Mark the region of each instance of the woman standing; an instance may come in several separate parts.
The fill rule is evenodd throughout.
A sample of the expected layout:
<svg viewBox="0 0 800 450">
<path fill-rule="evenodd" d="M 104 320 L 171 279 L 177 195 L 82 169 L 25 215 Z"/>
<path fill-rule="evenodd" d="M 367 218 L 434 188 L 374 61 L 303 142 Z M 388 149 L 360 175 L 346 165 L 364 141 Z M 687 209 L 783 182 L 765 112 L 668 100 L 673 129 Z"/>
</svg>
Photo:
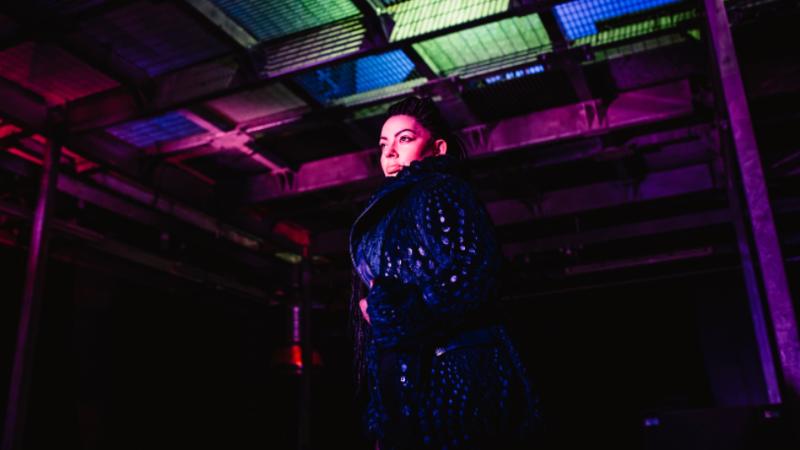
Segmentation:
<svg viewBox="0 0 800 450">
<path fill-rule="evenodd" d="M 528 382 L 519 357 L 498 317 L 496 308 L 498 275 L 502 261 L 492 224 L 485 209 L 466 180 L 463 163 L 464 154 L 432 100 L 411 96 L 391 106 L 379 138 L 380 162 L 386 178 L 352 226 L 350 234 L 350 252 L 355 272 L 352 304 L 358 368 L 369 397 L 365 426 L 381 450 L 406 449 L 506 449 L 522 444 L 539 429 L 540 419 L 537 400 Z"/>
</svg>

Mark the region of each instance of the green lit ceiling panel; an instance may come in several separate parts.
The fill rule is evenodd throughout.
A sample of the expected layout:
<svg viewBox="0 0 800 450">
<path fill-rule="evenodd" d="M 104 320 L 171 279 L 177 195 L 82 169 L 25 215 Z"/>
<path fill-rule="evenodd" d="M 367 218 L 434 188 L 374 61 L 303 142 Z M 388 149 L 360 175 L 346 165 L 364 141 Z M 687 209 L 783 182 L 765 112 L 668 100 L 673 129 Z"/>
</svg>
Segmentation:
<svg viewBox="0 0 800 450">
<path fill-rule="evenodd" d="M 690 23 L 696 18 L 696 12 L 694 9 L 648 19 L 638 22 L 599 32 L 598 33 L 575 40 L 573 44 L 578 46 L 582 45 L 603 46 L 617 42 L 658 32 L 673 29 L 685 24 Z"/>
<path fill-rule="evenodd" d="M 514 17 L 445 35 L 414 44 L 413 47 L 429 66 L 440 75 L 450 75 L 456 73 L 474 72 L 474 67 L 503 59 L 506 66 L 509 59 L 514 59 L 516 64 L 534 59 L 538 55 L 551 49 L 550 39 L 537 13 L 521 17 Z M 486 66 L 486 71 L 494 68 Z"/>
<path fill-rule="evenodd" d="M 333 100 L 330 104 L 335 105 L 351 106 L 377 102 L 389 98 L 393 98 L 405 95 L 411 93 L 415 87 L 425 84 L 428 80 L 422 77 L 418 77 L 410 80 L 390 85 L 385 87 L 351 95 L 343 98 Z"/>
<path fill-rule="evenodd" d="M 357 51 L 361 48 L 366 31 L 359 17 L 354 19 L 344 20 L 302 34 L 290 39 L 281 40 L 267 47 L 265 68 L 268 74 L 273 77 L 323 63 Z"/>
<path fill-rule="evenodd" d="M 242 1 L 238 0 L 212 0 L 215 4 L 260 41 L 267 41 L 324 25 L 346 18 L 361 15 L 358 9 L 350 0 L 257 0 Z"/>
<path fill-rule="evenodd" d="M 350 119 L 353 121 L 359 121 L 357 120 L 367 119 L 378 116 L 385 116 L 388 112 L 388 110 L 395 100 L 373 104 L 364 107 L 354 108 Z"/>
<path fill-rule="evenodd" d="M 510 0 L 409 0 L 389 5 L 386 9 L 389 13 L 394 23 L 390 38 L 391 42 L 397 41 L 468 22 L 492 15 L 504 12 L 508 9 Z"/>
<path fill-rule="evenodd" d="M 654 49 L 668 46 L 684 42 L 691 39 L 698 40 L 700 39 L 694 35 L 700 30 L 696 29 L 690 29 L 683 33 L 673 33 L 659 36 L 648 39 L 639 40 L 629 43 L 605 48 L 595 51 L 594 56 L 594 61 L 599 61 L 621 57 Z"/>
</svg>

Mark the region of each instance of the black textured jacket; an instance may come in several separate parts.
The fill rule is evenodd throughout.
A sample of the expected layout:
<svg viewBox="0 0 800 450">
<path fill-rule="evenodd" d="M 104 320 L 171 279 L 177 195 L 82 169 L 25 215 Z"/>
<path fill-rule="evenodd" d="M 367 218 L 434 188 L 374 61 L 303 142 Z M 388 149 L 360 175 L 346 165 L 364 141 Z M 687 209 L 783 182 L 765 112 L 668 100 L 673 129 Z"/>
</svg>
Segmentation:
<svg viewBox="0 0 800 450">
<path fill-rule="evenodd" d="M 367 297 L 371 328 L 366 351 L 370 400 L 366 418 L 368 431 L 381 442 L 381 450 L 423 448 L 509 448 L 536 429 L 540 418 L 536 400 L 519 358 L 504 328 L 496 319 L 497 282 L 502 260 L 492 224 L 485 209 L 465 179 L 459 161 L 446 155 L 415 161 L 381 185 L 350 229 L 350 251 L 354 267 L 365 284 L 374 283 Z"/>
</svg>

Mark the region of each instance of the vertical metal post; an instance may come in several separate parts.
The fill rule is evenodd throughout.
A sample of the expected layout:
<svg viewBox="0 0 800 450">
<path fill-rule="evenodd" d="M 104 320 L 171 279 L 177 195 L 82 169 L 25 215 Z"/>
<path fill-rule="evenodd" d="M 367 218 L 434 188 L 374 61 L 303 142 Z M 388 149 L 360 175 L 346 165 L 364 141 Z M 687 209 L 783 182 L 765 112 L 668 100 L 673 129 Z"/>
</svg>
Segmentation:
<svg viewBox="0 0 800 450">
<path fill-rule="evenodd" d="M 33 220 L 25 284 L 22 301 L 5 418 L 2 442 L 2 450 L 22 449 L 22 444 L 30 383 L 32 374 L 35 346 L 44 285 L 49 233 L 49 226 L 58 176 L 58 164 L 61 154 L 61 133 L 53 133 L 50 137 L 50 145 L 45 152 L 37 204 Z"/>
<path fill-rule="evenodd" d="M 736 156 L 731 148 L 731 141 L 721 130 L 718 142 L 724 151 L 725 169 L 728 174 L 727 181 L 727 194 L 735 228 L 745 287 L 747 294 L 751 319 L 764 383 L 766 401 L 771 404 L 781 404 L 781 398 L 774 356 L 770 345 L 769 332 L 762 299 L 763 298 L 759 284 L 757 267 L 751 247 L 751 234 L 746 224 L 747 217 L 746 208 L 742 204 L 737 187 L 741 182 L 737 172 Z"/>
<path fill-rule="evenodd" d="M 311 264 L 309 246 L 304 246 L 301 264 L 301 288 L 302 292 L 301 305 L 301 334 L 302 366 L 300 384 L 300 399 L 298 423 L 298 450 L 307 450 L 311 448 L 310 438 L 311 434 L 310 426 L 311 420 L 311 378 L 313 366 L 313 351 L 311 335 L 311 318 L 312 302 L 310 284 L 311 286 Z"/>
<path fill-rule="evenodd" d="M 780 368 L 787 394 L 795 401 L 800 398 L 800 340 L 787 282 L 780 249 L 758 150 L 725 7 L 724 0 L 704 0 L 710 40 L 718 70 L 720 85 L 729 122 L 743 189 L 744 203 L 754 242 L 754 261 L 758 264 L 780 364 Z M 773 373 L 771 381 L 770 374 L 774 368 L 764 366 L 765 373 L 770 403 L 780 403 L 782 399 Z M 760 324 L 765 327 L 760 299 L 751 296 L 750 300 L 757 333 Z M 762 337 L 759 342 L 763 365 L 774 365 L 768 342 Z M 744 259 L 750 254 L 743 254 Z"/>
</svg>

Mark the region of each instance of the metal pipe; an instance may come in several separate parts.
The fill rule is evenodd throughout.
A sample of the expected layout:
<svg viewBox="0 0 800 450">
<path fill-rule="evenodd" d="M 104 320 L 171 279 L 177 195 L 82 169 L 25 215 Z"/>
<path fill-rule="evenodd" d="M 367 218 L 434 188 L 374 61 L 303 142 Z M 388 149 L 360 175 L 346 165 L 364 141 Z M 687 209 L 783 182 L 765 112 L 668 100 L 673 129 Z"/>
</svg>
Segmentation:
<svg viewBox="0 0 800 450">
<path fill-rule="evenodd" d="M 28 397 L 33 368 L 35 344 L 38 328 L 48 251 L 49 228 L 57 181 L 62 139 L 59 133 L 55 133 L 45 154 L 36 209 L 34 214 L 24 290 L 20 311 L 20 315 L 7 404 L 2 443 L 2 450 L 22 449 Z"/>
<path fill-rule="evenodd" d="M 748 264 L 758 264 L 760 279 L 766 299 L 766 306 L 772 321 L 772 330 L 779 357 L 780 367 L 787 394 L 794 400 L 800 399 L 800 344 L 795 316 L 790 296 L 772 212 L 743 84 L 738 64 L 724 1 L 720 0 L 704 0 L 711 44 L 716 63 L 723 100 L 733 142 L 744 196 L 742 215 L 748 217 L 754 245 L 750 246 L 748 242 L 742 256 L 746 280 L 750 270 Z M 769 401 L 776 404 L 782 401 L 774 371 L 775 365 L 767 337 L 767 326 L 757 290 L 749 287 L 748 291 L 756 332 L 765 334 L 757 339 L 762 357 L 762 369 L 766 379 Z M 749 247 L 754 251 L 751 261 Z"/>
<path fill-rule="evenodd" d="M 311 286 L 311 258 L 308 245 L 303 250 L 303 256 L 300 266 L 301 275 L 300 279 L 301 285 L 301 329 L 302 367 L 300 383 L 300 399 L 298 423 L 298 450 L 307 450 L 311 448 L 310 438 L 311 434 L 311 379 L 313 367 L 313 351 L 311 335 L 311 313 L 312 309 Z"/>
</svg>

